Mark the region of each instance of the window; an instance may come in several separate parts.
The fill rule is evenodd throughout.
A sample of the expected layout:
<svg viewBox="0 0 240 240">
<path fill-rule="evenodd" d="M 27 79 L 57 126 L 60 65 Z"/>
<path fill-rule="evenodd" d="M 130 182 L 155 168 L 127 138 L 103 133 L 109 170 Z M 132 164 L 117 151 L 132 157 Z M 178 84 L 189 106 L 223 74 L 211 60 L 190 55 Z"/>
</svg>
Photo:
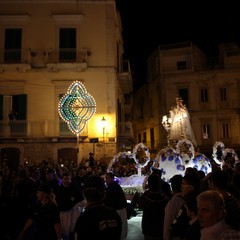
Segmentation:
<svg viewBox="0 0 240 240">
<path fill-rule="evenodd" d="M 5 34 L 4 53 L 4 63 L 21 63 L 21 57 L 22 39 L 22 29 L 18 29 L 5 29 Z"/>
<path fill-rule="evenodd" d="M 138 110 L 139 114 L 137 115 L 139 115 L 138 119 L 143 119 L 144 117 L 144 101 L 142 97 L 138 103 Z"/>
<path fill-rule="evenodd" d="M 202 88 L 204 89 L 201 89 L 201 102 L 203 103 L 208 102 L 208 90 L 206 88 Z"/>
<path fill-rule="evenodd" d="M 226 88 L 220 88 L 220 100 L 222 101 L 226 101 L 227 99 L 227 92 Z"/>
<path fill-rule="evenodd" d="M 151 128 L 150 131 L 150 140 L 151 142 L 150 141 L 151 146 L 151 150 L 154 150 L 154 128 Z"/>
<path fill-rule="evenodd" d="M 139 133 L 138 136 L 138 143 L 141 143 L 142 142 L 141 133 Z"/>
<path fill-rule="evenodd" d="M 223 123 L 222 125 L 222 129 L 223 133 L 222 131 L 223 135 L 223 138 L 229 138 L 229 125 L 227 123 Z"/>
<path fill-rule="evenodd" d="M 209 124 L 204 124 L 202 128 L 203 138 L 203 139 L 207 139 L 211 137 L 210 126 Z"/>
<path fill-rule="evenodd" d="M 150 117 L 154 117 L 153 105 L 153 101 L 151 97 L 150 96 L 149 103 L 149 115 Z"/>
<path fill-rule="evenodd" d="M 1 125 L 0 128 L 0 132 L 8 135 L 9 134 L 8 130 L 10 130 L 10 136 L 26 136 L 27 132 L 27 95 L 25 94 L 21 94 L 19 95 L 0 95 L 0 120 L 9 121 L 9 125 Z"/>
<path fill-rule="evenodd" d="M 145 131 L 144 133 L 143 131 L 143 141 L 141 142 L 146 143 L 147 136 Z"/>
<path fill-rule="evenodd" d="M 76 29 L 74 28 L 60 28 L 59 33 L 59 61 L 62 62 L 71 62 L 76 61 Z"/>
<path fill-rule="evenodd" d="M 180 89 L 179 90 L 179 98 L 180 96 L 183 100 L 183 104 L 187 106 L 185 107 L 188 107 L 188 89 L 186 88 L 182 88 Z"/>
<path fill-rule="evenodd" d="M 177 70 L 183 70 L 187 68 L 186 61 L 178 61 L 177 64 Z"/>
</svg>

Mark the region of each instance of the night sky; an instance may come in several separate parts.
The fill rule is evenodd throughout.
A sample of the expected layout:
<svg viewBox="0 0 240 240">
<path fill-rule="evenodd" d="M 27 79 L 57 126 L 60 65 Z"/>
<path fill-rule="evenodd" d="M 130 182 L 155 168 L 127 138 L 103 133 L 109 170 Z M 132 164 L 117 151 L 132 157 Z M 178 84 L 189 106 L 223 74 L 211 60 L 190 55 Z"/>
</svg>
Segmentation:
<svg viewBox="0 0 240 240">
<path fill-rule="evenodd" d="M 225 1 L 215 1 L 215 5 L 209 1 L 207 2 L 195 0 L 191 6 L 184 1 L 139 0 L 116 0 L 117 7 L 120 11 L 122 20 L 123 30 L 124 52 L 125 50 L 124 58 L 130 60 L 131 67 L 133 75 L 135 88 L 146 80 L 146 60 L 153 50 L 162 45 L 191 41 L 199 47 L 204 52 L 209 56 L 213 56 L 217 54 L 217 47 L 219 43 L 233 41 L 239 44 L 240 40 L 240 14 L 238 9 L 237 2 Z"/>
</svg>

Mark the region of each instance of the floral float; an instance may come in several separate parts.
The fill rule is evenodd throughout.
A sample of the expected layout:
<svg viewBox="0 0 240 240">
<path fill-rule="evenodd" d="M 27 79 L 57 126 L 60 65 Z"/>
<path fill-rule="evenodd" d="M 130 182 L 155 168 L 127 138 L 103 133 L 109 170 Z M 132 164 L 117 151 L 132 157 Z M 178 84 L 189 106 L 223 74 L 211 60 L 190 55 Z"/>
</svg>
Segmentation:
<svg viewBox="0 0 240 240">
<path fill-rule="evenodd" d="M 161 150 L 160 151 L 157 155 L 156 160 L 154 167 L 160 169 L 162 172 L 162 179 L 165 181 L 169 181 L 172 176 L 176 174 L 180 174 L 183 175 L 185 171 L 185 167 L 182 160 L 180 156 L 176 151 L 176 150 L 170 147 L 169 149 L 168 147 Z"/>
</svg>

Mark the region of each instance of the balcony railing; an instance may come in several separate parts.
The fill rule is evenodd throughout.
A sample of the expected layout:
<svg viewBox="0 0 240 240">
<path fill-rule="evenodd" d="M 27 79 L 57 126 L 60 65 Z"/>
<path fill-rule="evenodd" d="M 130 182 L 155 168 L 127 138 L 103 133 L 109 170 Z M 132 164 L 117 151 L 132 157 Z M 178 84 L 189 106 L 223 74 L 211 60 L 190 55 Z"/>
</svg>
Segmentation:
<svg viewBox="0 0 240 240">
<path fill-rule="evenodd" d="M 10 64 L 13 63 L 21 63 L 21 49 L 6 49 L 8 50 L 4 50 L 4 63 Z"/>
<path fill-rule="evenodd" d="M 0 50 L 0 64 L 24 64 L 37 65 L 35 66 L 51 63 L 86 63 L 88 56 L 92 55 L 91 54 L 89 50 L 84 48 L 80 50 L 75 48 L 50 49 L 33 49 L 29 48 L 27 49 L 8 49 Z"/>
<path fill-rule="evenodd" d="M 122 122 L 118 124 L 118 136 L 121 136 L 133 138 L 134 136 L 132 124 L 129 120 L 128 122 Z"/>
<path fill-rule="evenodd" d="M 11 121 L 0 121 L 0 136 L 3 137 L 3 136 L 8 137 L 22 136 L 26 136 L 27 134 L 27 121 L 21 120 L 13 120 Z"/>
<path fill-rule="evenodd" d="M 47 137 L 52 136 L 59 137 L 63 136 L 68 137 L 76 136 L 69 130 L 67 123 L 63 121 L 62 120 L 53 122 L 51 121 L 35 121 L 17 120 L 14 120 L 10 121 L 0 121 L 0 137 L 6 137 L 4 138 L 13 137 Z M 88 126 L 86 126 L 82 133 L 79 135 L 84 136 L 88 136 Z"/>
</svg>

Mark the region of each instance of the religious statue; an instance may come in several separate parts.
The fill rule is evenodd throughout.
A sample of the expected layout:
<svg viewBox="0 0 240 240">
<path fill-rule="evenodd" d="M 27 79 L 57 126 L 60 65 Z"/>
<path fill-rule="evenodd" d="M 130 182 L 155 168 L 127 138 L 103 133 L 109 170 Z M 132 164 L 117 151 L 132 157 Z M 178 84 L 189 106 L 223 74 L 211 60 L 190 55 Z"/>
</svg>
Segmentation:
<svg viewBox="0 0 240 240">
<path fill-rule="evenodd" d="M 190 120 L 190 116 L 186 107 L 183 103 L 183 101 L 181 97 L 177 97 L 176 100 L 176 105 L 172 107 L 170 111 L 169 110 L 171 122 L 170 120 L 169 138 L 171 142 L 177 142 L 182 139 L 186 139 L 192 142 L 192 143 L 195 147 L 197 146 L 194 134 L 191 125 Z"/>
</svg>

